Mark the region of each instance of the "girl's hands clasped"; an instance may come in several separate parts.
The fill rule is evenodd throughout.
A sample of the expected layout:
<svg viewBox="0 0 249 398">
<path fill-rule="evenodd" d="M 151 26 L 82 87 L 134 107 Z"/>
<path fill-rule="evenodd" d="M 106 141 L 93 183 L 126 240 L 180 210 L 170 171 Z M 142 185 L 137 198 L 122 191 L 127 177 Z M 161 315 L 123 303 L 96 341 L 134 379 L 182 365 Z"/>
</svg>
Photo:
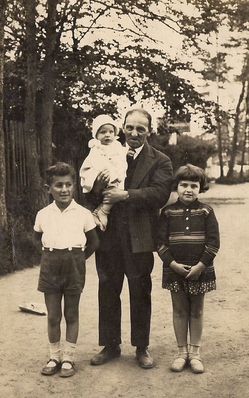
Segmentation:
<svg viewBox="0 0 249 398">
<path fill-rule="evenodd" d="M 181 275 L 186 277 L 189 273 L 191 268 L 190 266 L 179 263 L 175 262 L 177 261 L 172 261 L 170 265 L 170 268 L 174 270 L 177 273 Z"/>
<path fill-rule="evenodd" d="M 203 263 L 199 263 L 195 265 L 191 267 L 190 266 L 190 270 L 186 277 L 186 279 L 193 280 L 198 280 L 202 272 L 205 268 L 205 265 Z"/>
<path fill-rule="evenodd" d="M 178 263 L 176 261 L 172 261 L 170 265 L 170 268 L 174 270 L 177 273 L 183 276 L 187 279 L 192 280 L 198 280 L 198 279 L 205 268 L 205 266 L 204 264 L 200 262 L 197 264 L 193 266 L 189 266 L 184 264 Z"/>
</svg>

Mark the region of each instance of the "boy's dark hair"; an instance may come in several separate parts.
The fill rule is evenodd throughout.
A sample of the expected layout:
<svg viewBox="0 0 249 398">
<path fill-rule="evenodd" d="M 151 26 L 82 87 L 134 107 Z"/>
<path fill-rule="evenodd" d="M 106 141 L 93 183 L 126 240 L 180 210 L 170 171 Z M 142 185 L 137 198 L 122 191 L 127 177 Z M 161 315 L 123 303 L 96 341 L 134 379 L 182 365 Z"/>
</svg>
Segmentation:
<svg viewBox="0 0 249 398">
<path fill-rule="evenodd" d="M 123 124 L 125 125 L 127 117 L 130 115 L 131 115 L 136 112 L 142 113 L 148 120 L 149 131 L 153 130 L 152 129 L 152 118 L 149 112 L 148 113 L 145 109 L 141 108 L 135 108 L 137 109 L 132 109 L 127 112 L 124 119 L 124 123 Z"/>
<path fill-rule="evenodd" d="M 203 169 L 199 167 L 195 166 L 191 164 L 187 164 L 178 168 L 174 175 L 172 182 L 171 190 L 176 192 L 178 184 L 181 180 L 187 180 L 197 182 L 201 183 L 200 184 L 200 193 L 205 192 L 209 189 L 207 179 L 207 177 Z"/>
<path fill-rule="evenodd" d="M 58 162 L 53 165 L 49 167 L 46 171 L 46 183 L 49 185 L 51 185 L 52 181 L 54 176 L 63 176 L 70 175 L 72 178 L 74 182 L 75 180 L 75 171 L 73 167 L 69 164 L 62 162 Z"/>
</svg>

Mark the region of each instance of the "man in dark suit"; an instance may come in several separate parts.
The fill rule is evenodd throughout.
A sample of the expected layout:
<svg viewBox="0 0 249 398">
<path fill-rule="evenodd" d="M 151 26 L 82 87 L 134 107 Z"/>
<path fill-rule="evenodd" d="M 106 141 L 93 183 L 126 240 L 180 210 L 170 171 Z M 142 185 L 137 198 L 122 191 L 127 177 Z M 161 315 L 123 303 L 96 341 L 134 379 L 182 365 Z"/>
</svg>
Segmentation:
<svg viewBox="0 0 249 398">
<path fill-rule="evenodd" d="M 131 344 L 136 347 L 136 357 L 139 365 L 144 369 L 153 368 L 153 360 L 148 350 L 150 329 L 151 311 L 151 274 L 154 262 L 153 253 L 155 249 L 155 239 L 159 209 L 166 204 L 170 194 L 170 184 L 172 173 L 172 166 L 169 158 L 152 147 L 147 142 L 147 138 L 151 131 L 151 115 L 143 109 L 133 109 L 127 113 L 124 122 L 124 131 L 128 147 L 128 167 L 124 190 L 117 188 L 103 190 L 103 201 L 112 205 L 112 209 L 108 219 L 107 231 L 99 233 L 100 239 L 100 246 L 96 254 L 96 263 L 99 280 L 99 345 L 105 347 L 91 359 L 91 365 L 101 365 L 112 359 L 120 356 L 121 332 L 121 305 L 120 296 L 125 275 L 127 276 L 130 296 Z M 108 173 L 104 172 L 98 176 L 92 194 L 96 198 L 100 192 L 100 188 L 108 184 Z"/>
</svg>

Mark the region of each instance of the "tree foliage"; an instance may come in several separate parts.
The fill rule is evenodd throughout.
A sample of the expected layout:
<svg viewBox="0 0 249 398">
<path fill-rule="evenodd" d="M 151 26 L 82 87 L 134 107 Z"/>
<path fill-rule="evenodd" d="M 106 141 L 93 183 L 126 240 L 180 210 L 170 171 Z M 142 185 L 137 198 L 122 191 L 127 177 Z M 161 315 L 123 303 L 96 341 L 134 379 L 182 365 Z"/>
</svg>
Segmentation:
<svg viewBox="0 0 249 398">
<path fill-rule="evenodd" d="M 169 145 L 167 136 L 163 135 L 153 135 L 150 139 L 151 144 L 161 151 L 168 155 L 172 161 L 174 170 L 183 165 L 187 163 L 191 163 L 204 169 L 207 167 L 207 161 L 210 156 L 214 155 L 217 151 L 216 146 L 213 140 L 206 141 L 200 137 L 196 138 L 186 135 L 178 136 L 176 145 Z"/>
<path fill-rule="evenodd" d="M 242 32 L 246 25 L 247 6 L 245 1 L 189 0 L 187 10 L 185 1 L 181 0 L 177 2 L 153 0 L 131 0 L 124 2 L 117 0 L 97 0 L 90 2 L 82 0 L 45 1 L 39 0 L 36 4 L 36 28 L 37 60 L 36 82 L 37 86 L 36 113 L 36 124 L 41 142 L 40 164 L 41 174 L 51 161 L 52 144 L 59 141 L 56 116 L 65 112 L 74 115 L 78 121 L 70 119 L 73 124 L 82 126 L 81 134 L 88 136 L 90 123 L 93 117 L 102 112 L 107 112 L 119 117 L 120 106 L 119 101 L 122 96 L 130 104 L 153 99 L 154 103 L 164 108 L 168 123 L 185 120 L 193 113 L 202 113 L 206 120 L 206 127 L 212 132 L 212 116 L 218 109 L 209 101 L 205 101 L 190 81 L 183 77 L 183 71 L 193 71 L 193 66 L 191 62 L 172 55 L 158 43 L 151 33 L 150 28 L 156 24 L 157 29 L 169 29 L 183 38 L 183 50 L 195 53 L 196 57 L 206 56 L 205 67 L 201 72 L 205 79 L 215 80 L 218 74 L 219 82 L 223 83 L 229 70 L 226 61 L 226 51 L 220 51 L 216 57 L 209 57 L 205 45 L 213 42 L 213 35 L 218 34 L 221 26 L 229 22 L 231 28 Z M 26 60 L 29 55 L 24 12 L 26 2 L 22 0 L 11 0 L 8 4 L 8 24 L 6 28 L 7 40 L 6 77 L 5 81 L 6 113 L 8 117 L 23 117 L 23 108 L 27 75 L 25 71 Z M 69 127 L 67 143 L 70 139 L 74 147 L 78 137 L 72 134 L 73 129 Z M 108 41 L 102 37 L 102 31 L 105 36 L 108 31 Z M 219 64 L 219 70 L 215 67 Z M 60 151 L 54 151 L 54 155 Z"/>
<path fill-rule="evenodd" d="M 56 116 L 63 114 L 73 115 L 78 120 L 72 120 L 63 142 L 74 148 L 78 146 L 78 136 L 73 133 L 72 125 L 81 125 L 81 135 L 89 137 L 89 126 L 93 117 L 104 112 L 119 116 L 121 96 L 131 105 L 137 101 L 150 101 L 163 107 L 169 121 L 185 120 L 191 112 L 203 112 L 208 121 L 208 115 L 213 109 L 212 103 L 205 101 L 192 84 L 181 76 L 182 71 L 191 70 L 191 64 L 171 56 L 164 50 L 160 49 L 153 37 L 149 37 L 149 25 L 156 23 L 161 30 L 165 27 L 175 32 L 186 34 L 185 29 L 186 22 L 183 12 L 168 0 L 163 2 L 152 0 L 147 1 L 135 0 L 123 2 L 115 0 L 87 2 L 83 0 L 71 1 L 36 1 L 36 24 L 33 36 L 28 36 L 25 15 L 27 3 L 22 0 L 12 0 L 8 5 L 8 12 L 6 73 L 5 88 L 6 103 L 5 108 L 7 118 L 22 118 L 25 112 L 24 105 L 27 101 L 27 89 L 32 81 L 36 86 L 36 92 L 31 106 L 36 108 L 25 119 L 35 118 L 35 128 L 26 131 L 33 131 L 33 154 L 38 143 L 39 152 L 34 163 L 34 174 L 44 176 L 44 170 L 52 160 L 52 144 L 58 147 L 53 153 L 53 157 L 64 152 L 60 140 L 61 136 L 57 126 L 61 125 Z M 31 56 L 34 60 L 33 66 L 28 73 L 33 73 L 32 78 L 27 74 L 26 65 L 32 65 Z M 109 41 L 102 39 L 101 32 L 110 32 Z M 31 41 L 37 46 L 30 52 Z M 87 151 L 82 147 L 81 155 Z"/>
<path fill-rule="evenodd" d="M 95 1 L 90 3 L 82 1 L 70 2 L 66 1 L 60 2 L 60 7 L 57 14 L 57 45 L 52 53 L 56 63 L 55 74 L 56 104 L 61 105 L 74 106 L 78 105 L 91 110 L 92 116 L 100 111 L 109 111 L 116 108 L 117 96 L 125 95 L 132 103 L 136 101 L 138 92 L 141 92 L 140 99 L 152 98 L 164 106 L 173 118 L 180 114 L 189 112 L 190 106 L 200 108 L 206 104 L 190 83 L 179 77 L 179 71 L 191 68 L 189 64 L 173 59 L 167 54 L 157 48 L 156 43 L 148 45 L 148 24 L 155 20 L 180 32 L 183 27 L 179 18 L 181 12 L 174 9 L 170 2 L 165 1 L 164 12 L 157 12 L 160 1 L 129 1 L 125 2 L 115 1 Z M 38 69 L 38 96 L 48 92 L 47 84 L 48 78 L 43 79 L 46 63 L 45 51 L 48 40 L 52 38 L 52 33 L 46 32 L 46 19 L 40 14 L 37 18 L 38 29 L 36 38 L 41 58 Z M 13 27 L 12 34 L 19 37 L 15 51 L 17 55 L 16 62 L 25 57 L 24 36 Z M 102 30 L 110 29 L 111 33 L 111 39 L 108 43 L 101 39 L 101 32 L 96 39 L 92 40 L 91 35 Z M 12 19 L 17 18 L 17 11 L 13 5 L 10 9 Z M 111 24 L 113 15 L 118 21 L 119 17 L 122 23 Z M 23 21 L 19 18 L 18 23 L 23 27 Z M 123 36 L 115 40 L 116 33 Z M 86 43 L 86 37 L 90 37 L 90 44 Z M 123 28 L 128 19 L 129 24 Z M 19 70 L 15 73 L 20 76 Z"/>
<path fill-rule="evenodd" d="M 187 161 L 205 167 L 207 158 L 216 150 L 216 146 L 203 140 L 179 136 L 177 146 L 168 145 L 171 125 L 188 122 L 193 114 L 197 113 L 205 119 L 205 128 L 212 133 L 224 115 L 222 108 L 210 101 L 205 100 L 187 74 L 196 74 L 207 81 L 217 79 L 223 85 L 230 71 L 227 62 L 227 55 L 231 46 L 243 46 L 246 55 L 248 51 L 248 8 L 246 0 L 209 0 L 205 1 L 199 0 L 124 0 L 38 0 L 31 2 L 20 0 L 9 0 L 6 10 L 5 39 L 4 118 L 22 120 L 25 124 L 28 167 L 31 172 L 29 187 L 24 187 L 31 197 L 24 196 L 26 207 L 34 216 L 37 207 L 42 206 L 40 193 L 45 169 L 51 162 L 59 159 L 72 163 L 77 170 L 88 152 L 87 142 L 91 136 L 91 120 L 99 113 L 108 113 L 118 118 L 122 116 L 121 110 L 139 101 L 164 110 L 164 122 L 158 134 L 151 137 L 151 143 L 171 156 L 175 168 Z M 236 34 L 214 57 L 209 51 L 222 26 L 227 23 Z M 181 51 L 175 52 L 167 44 L 169 31 L 182 41 Z M 204 66 L 198 70 L 192 61 L 193 57 L 202 59 Z M 244 82 L 248 81 L 248 71 L 244 70 L 239 78 Z M 240 125 L 241 105 L 237 120 Z M 28 219 L 27 228 L 31 225 Z"/>
</svg>

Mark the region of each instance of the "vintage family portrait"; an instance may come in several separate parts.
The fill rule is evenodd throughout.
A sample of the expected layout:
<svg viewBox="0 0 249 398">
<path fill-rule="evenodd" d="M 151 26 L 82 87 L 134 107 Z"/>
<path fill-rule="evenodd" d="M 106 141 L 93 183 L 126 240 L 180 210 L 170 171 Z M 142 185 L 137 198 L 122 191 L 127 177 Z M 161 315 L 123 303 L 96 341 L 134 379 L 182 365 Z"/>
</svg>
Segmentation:
<svg viewBox="0 0 249 398">
<path fill-rule="evenodd" d="M 5 398 L 48 398 L 52 397 L 131 398 L 245 398 L 249 388 L 248 374 L 249 230 L 249 1 L 242 0 L 0 0 L 0 310 L 2 329 L 0 340 L 0 397 Z"/>
</svg>

